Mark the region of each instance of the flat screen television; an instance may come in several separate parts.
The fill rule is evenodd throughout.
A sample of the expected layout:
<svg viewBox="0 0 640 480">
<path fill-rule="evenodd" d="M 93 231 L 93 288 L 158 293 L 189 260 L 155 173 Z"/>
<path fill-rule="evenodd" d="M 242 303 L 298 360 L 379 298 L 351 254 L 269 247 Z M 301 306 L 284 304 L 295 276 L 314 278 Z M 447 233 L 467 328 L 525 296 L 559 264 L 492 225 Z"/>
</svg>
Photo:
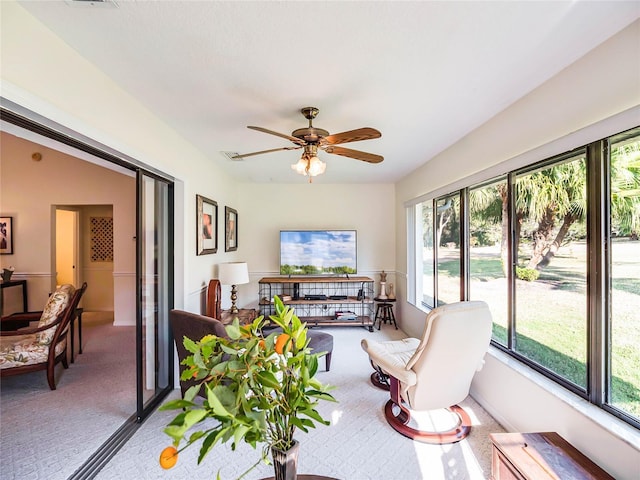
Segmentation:
<svg viewBox="0 0 640 480">
<path fill-rule="evenodd" d="M 352 274 L 357 273 L 357 234 L 355 230 L 281 230 L 280 235 L 280 275 L 311 275 Z"/>
</svg>

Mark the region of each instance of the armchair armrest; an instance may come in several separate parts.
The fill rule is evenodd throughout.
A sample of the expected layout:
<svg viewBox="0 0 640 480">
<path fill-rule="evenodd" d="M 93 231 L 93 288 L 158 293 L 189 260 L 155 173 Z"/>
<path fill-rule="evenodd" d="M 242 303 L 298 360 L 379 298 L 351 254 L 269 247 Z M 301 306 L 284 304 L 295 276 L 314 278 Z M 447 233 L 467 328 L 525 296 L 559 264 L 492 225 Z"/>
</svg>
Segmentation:
<svg viewBox="0 0 640 480">
<path fill-rule="evenodd" d="M 2 316 L 0 321 L 14 320 L 25 321 L 38 321 L 43 313 L 42 311 L 34 311 L 32 312 L 24 312 L 14 313 L 10 315 Z"/>
<path fill-rule="evenodd" d="M 63 317 L 60 317 L 53 322 L 43 326 L 37 327 L 28 327 L 22 328 L 15 330 L 4 330 L 0 331 L 0 336 L 14 336 L 27 335 L 37 333 L 54 327 L 60 323 Z"/>
<path fill-rule="evenodd" d="M 406 363 L 387 349 L 386 346 L 379 342 L 363 339 L 361 343 L 362 347 L 368 354 L 372 362 L 380 368 L 386 373 L 396 378 L 406 386 L 415 384 L 417 380 L 415 372 L 411 370 L 406 370 Z"/>
</svg>

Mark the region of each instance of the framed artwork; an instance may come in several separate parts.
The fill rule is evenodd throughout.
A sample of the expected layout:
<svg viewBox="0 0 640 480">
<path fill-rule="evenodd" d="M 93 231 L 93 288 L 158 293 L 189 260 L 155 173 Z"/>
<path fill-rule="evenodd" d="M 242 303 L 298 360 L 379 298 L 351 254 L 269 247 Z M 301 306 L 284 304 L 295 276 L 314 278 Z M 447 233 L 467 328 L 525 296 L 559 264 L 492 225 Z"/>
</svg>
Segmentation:
<svg viewBox="0 0 640 480">
<path fill-rule="evenodd" d="M 0 217 L 0 254 L 13 254 L 13 238 L 12 217 Z"/>
<path fill-rule="evenodd" d="M 197 220 L 196 225 L 197 251 L 197 255 L 213 254 L 217 252 L 218 244 L 217 240 L 218 210 L 217 202 L 214 201 L 200 195 L 196 195 L 196 206 Z"/>
<path fill-rule="evenodd" d="M 238 224 L 238 215 L 236 210 L 229 207 L 225 206 L 225 251 L 233 251 L 237 250 L 238 240 L 237 242 Z"/>
</svg>

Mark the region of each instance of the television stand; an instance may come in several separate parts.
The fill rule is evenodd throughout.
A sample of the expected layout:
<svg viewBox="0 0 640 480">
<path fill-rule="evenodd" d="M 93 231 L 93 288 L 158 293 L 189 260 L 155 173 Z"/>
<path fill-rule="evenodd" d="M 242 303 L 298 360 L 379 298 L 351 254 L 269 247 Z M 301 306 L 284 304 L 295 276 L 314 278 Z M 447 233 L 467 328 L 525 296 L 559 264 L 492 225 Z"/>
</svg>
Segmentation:
<svg viewBox="0 0 640 480">
<path fill-rule="evenodd" d="M 326 277 L 306 276 L 288 276 L 286 277 L 264 277 L 259 282 L 259 304 L 260 314 L 267 318 L 275 313 L 273 298 L 277 295 L 281 298 L 292 298 L 282 302 L 293 307 L 297 316 L 310 327 L 335 326 L 358 326 L 366 328 L 373 333 L 374 313 L 374 282 L 371 278 L 362 276 L 341 277 L 331 276 Z M 346 316 L 344 312 L 351 312 Z"/>
</svg>

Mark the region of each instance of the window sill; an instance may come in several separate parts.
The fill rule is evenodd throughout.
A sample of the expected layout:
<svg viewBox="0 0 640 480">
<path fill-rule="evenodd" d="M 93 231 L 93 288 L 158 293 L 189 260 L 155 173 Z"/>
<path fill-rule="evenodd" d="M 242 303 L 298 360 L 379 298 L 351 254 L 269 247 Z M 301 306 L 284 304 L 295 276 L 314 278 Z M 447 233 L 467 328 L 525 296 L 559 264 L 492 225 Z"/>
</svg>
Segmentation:
<svg viewBox="0 0 640 480">
<path fill-rule="evenodd" d="M 569 391 L 495 347 L 490 346 L 488 354 L 515 371 L 549 393 L 582 415 L 587 419 L 595 423 L 635 449 L 640 451 L 640 431 L 632 426 Z"/>
</svg>

